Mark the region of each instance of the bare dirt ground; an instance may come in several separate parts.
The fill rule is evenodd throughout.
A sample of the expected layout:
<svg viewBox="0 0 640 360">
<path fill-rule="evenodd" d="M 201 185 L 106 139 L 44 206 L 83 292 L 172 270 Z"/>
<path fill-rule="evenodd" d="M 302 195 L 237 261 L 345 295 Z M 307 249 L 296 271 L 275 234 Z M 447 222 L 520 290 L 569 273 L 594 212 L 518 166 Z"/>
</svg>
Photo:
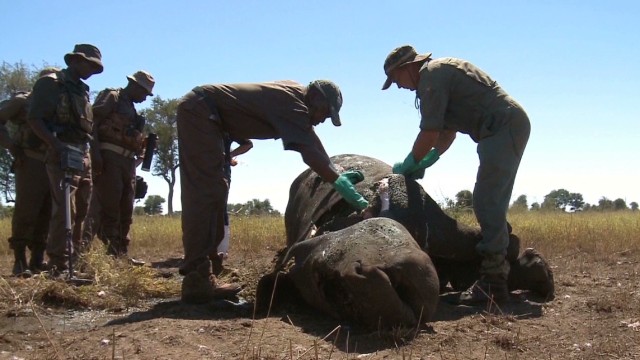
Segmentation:
<svg viewBox="0 0 640 360">
<path fill-rule="evenodd" d="M 599 262 L 583 254 L 547 256 L 555 270 L 556 300 L 540 304 L 527 301 L 527 294 L 514 294 L 512 303 L 504 307 L 501 314 L 488 314 L 485 309 L 455 306 L 446 302 L 452 295 L 443 295 L 435 319 L 418 329 L 397 329 L 393 331 L 365 330 L 330 318 L 307 308 L 295 306 L 273 311 L 269 316 L 253 316 L 252 301 L 256 284 L 261 274 L 269 270 L 274 252 L 266 251 L 258 259 L 239 256 L 231 258 L 226 266 L 234 271 L 229 275 L 247 286 L 241 294 L 247 302 L 230 303 L 222 301 L 198 306 L 182 304 L 178 298 L 154 299 L 137 308 L 130 308 L 115 312 L 36 307 L 25 304 L 0 303 L 0 359 L 640 359 L 640 262 L 637 254 L 621 253 Z M 13 288 L 31 280 L 17 280 L 6 277 L 12 259 L 5 257 L 0 260 L 5 288 Z M 171 254 L 162 259 L 152 259 L 179 282 L 181 278 L 170 260 L 180 254 Z"/>
</svg>

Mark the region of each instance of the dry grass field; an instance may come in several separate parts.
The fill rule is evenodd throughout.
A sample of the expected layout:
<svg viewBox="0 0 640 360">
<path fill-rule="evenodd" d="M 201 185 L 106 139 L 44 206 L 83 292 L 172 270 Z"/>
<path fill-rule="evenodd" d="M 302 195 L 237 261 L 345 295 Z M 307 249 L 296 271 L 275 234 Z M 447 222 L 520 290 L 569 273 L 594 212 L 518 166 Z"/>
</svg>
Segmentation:
<svg viewBox="0 0 640 360">
<path fill-rule="evenodd" d="M 551 262 L 556 282 L 556 299 L 546 303 L 519 302 L 514 293 L 514 305 L 489 313 L 486 309 L 455 306 L 442 300 L 434 320 L 417 328 L 386 331 L 366 330 L 328 317 L 304 307 L 293 307 L 256 316 L 252 307 L 257 280 L 271 269 L 272 258 L 285 243 L 283 218 L 232 218 L 232 238 L 230 256 L 222 279 L 242 283 L 241 301 L 237 303 L 221 301 L 205 305 L 189 306 L 179 302 L 181 276 L 176 273 L 182 251 L 179 219 L 168 217 L 135 217 L 130 255 L 147 260 L 147 267 L 133 267 L 125 261 L 115 261 L 103 255 L 104 250 L 98 239 L 84 262 L 83 270 L 93 278 L 92 285 L 76 286 L 39 276 L 23 279 L 9 276 L 13 258 L 5 240 L 0 243 L 0 359 L 574 359 L 640 359 L 640 212 L 529 213 L 510 214 L 509 221 L 525 247 L 535 247 Z M 0 221 L 0 238 L 6 239 L 10 232 L 10 220 Z M 473 223 L 472 217 L 466 216 L 463 221 Z"/>
</svg>

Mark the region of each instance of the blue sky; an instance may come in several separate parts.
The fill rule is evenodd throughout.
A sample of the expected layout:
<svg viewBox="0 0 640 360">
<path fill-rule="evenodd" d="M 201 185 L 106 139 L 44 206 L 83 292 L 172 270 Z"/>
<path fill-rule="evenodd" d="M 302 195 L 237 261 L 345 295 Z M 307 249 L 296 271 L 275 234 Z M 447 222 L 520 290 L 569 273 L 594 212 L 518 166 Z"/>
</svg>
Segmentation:
<svg viewBox="0 0 640 360">
<path fill-rule="evenodd" d="M 0 43 L 0 61 L 63 65 L 63 56 L 77 43 L 91 42 L 101 49 L 106 71 L 87 80 L 92 90 L 126 85 L 126 76 L 142 68 L 151 72 L 157 81 L 154 93 L 166 98 L 178 98 L 197 85 L 212 83 L 255 82 L 289 79 L 306 84 L 315 79 L 330 79 L 339 85 L 343 93 L 342 128 L 333 127 L 328 120 L 316 129 L 329 154 L 356 153 L 375 157 L 390 163 L 403 160 L 410 149 L 418 131 L 419 115 L 414 106 L 414 93 L 394 87 L 386 91 L 379 90 L 385 78 L 382 65 L 391 48 L 410 43 L 421 53 L 432 52 L 434 57 L 452 56 L 469 60 L 486 71 L 526 108 L 533 130 L 516 181 L 512 199 L 524 193 L 530 202 L 542 202 L 545 194 L 560 188 L 583 194 L 586 202 L 595 203 L 602 197 L 640 202 L 640 109 L 640 71 L 638 65 L 640 54 L 640 3 L 636 1 L 436 1 L 225 1 L 124 1 L 92 2 L 31 0 L 6 3 L 0 16 L 5 35 Z M 269 198 L 276 209 L 285 210 L 290 182 L 306 167 L 298 153 L 282 150 L 281 140 L 260 140 L 233 170 L 230 203 Z M 421 184 L 438 201 L 454 197 L 459 190 L 473 190 L 478 162 L 473 141 L 461 134 L 446 154 L 427 173 Z M 150 185 L 149 193 L 166 197 L 168 187 L 162 180 L 140 171 Z M 179 185 L 173 207 L 180 210 Z M 151 105 L 147 100 L 138 109 Z"/>
</svg>

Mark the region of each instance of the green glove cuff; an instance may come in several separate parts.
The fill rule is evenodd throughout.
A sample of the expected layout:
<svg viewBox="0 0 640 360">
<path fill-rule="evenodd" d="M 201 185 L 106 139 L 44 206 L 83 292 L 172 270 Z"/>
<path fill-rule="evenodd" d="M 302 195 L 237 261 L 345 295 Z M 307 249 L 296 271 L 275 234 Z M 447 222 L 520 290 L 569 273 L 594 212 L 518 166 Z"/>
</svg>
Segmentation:
<svg viewBox="0 0 640 360">
<path fill-rule="evenodd" d="M 402 163 L 397 162 L 399 163 L 394 164 L 393 169 L 393 173 L 395 174 L 399 174 L 406 175 L 411 173 L 415 171 L 416 169 L 417 163 L 416 163 L 414 158 L 412 152 L 410 152 Z"/>
<path fill-rule="evenodd" d="M 416 169 L 414 171 L 422 169 L 425 169 L 431 166 L 436 162 L 437 162 L 440 156 L 439 152 L 437 149 L 433 148 L 428 153 L 417 165 Z"/>
<path fill-rule="evenodd" d="M 364 175 L 361 171 L 357 170 L 350 170 L 342 173 L 341 175 L 347 177 L 349 181 L 353 184 L 356 184 L 364 180 Z"/>
<path fill-rule="evenodd" d="M 359 210 L 362 210 L 368 207 L 369 204 L 367 200 L 363 198 L 361 194 L 359 194 L 347 176 L 341 175 L 331 184 L 334 188 L 350 205 Z"/>
</svg>

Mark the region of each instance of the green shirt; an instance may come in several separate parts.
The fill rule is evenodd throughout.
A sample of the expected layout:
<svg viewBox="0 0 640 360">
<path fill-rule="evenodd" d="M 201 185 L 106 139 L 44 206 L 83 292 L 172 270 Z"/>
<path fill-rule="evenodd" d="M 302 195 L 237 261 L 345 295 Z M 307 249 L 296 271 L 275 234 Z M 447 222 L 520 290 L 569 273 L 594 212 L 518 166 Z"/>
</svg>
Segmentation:
<svg viewBox="0 0 640 360">
<path fill-rule="evenodd" d="M 420 99 L 420 107 L 421 117 L 420 130 L 452 130 L 467 134 L 476 142 L 494 134 L 504 124 L 509 121 L 508 108 L 515 106 L 519 106 L 500 86 L 478 67 L 466 61 L 453 58 L 438 58 L 425 63 L 420 70 L 420 79 L 417 93 Z"/>
</svg>

